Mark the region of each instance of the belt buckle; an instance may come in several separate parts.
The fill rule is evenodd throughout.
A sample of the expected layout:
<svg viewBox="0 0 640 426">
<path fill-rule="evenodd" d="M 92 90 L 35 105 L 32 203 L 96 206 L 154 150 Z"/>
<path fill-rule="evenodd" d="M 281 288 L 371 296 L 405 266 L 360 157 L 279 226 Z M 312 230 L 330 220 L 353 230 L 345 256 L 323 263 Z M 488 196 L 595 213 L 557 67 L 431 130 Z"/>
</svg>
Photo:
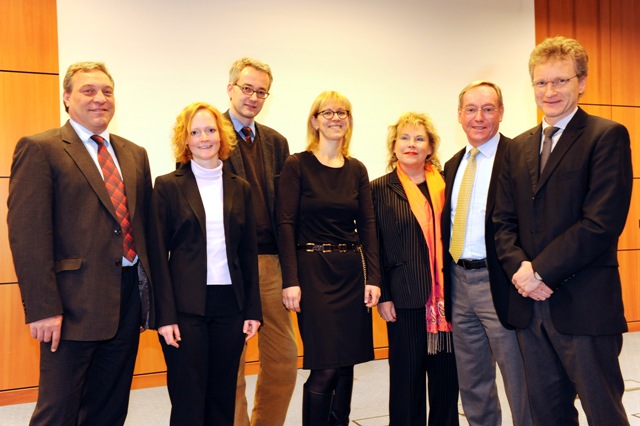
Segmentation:
<svg viewBox="0 0 640 426">
<path fill-rule="evenodd" d="M 338 248 L 339 252 L 343 253 L 347 252 L 347 244 L 345 243 L 340 243 L 342 244 L 338 244 Z"/>
<path fill-rule="evenodd" d="M 305 251 L 310 253 L 315 251 L 315 244 L 313 243 L 306 243 L 305 246 Z"/>
<path fill-rule="evenodd" d="M 325 253 L 332 252 L 333 250 L 333 245 L 329 243 L 323 243 L 322 246 L 322 252 Z"/>
</svg>

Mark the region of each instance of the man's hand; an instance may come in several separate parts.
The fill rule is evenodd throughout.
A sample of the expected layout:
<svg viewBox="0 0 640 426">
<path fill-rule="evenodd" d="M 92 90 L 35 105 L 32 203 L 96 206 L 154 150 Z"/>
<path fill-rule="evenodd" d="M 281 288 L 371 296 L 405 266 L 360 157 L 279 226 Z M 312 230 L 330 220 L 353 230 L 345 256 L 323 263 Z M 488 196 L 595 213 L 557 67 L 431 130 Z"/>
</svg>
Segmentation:
<svg viewBox="0 0 640 426">
<path fill-rule="evenodd" d="M 382 302 L 377 305 L 378 312 L 384 321 L 388 322 L 395 322 L 397 318 L 396 316 L 396 312 L 394 304 L 391 300 L 388 302 Z"/>
<path fill-rule="evenodd" d="M 512 278 L 512 282 L 517 289 L 519 294 L 520 294 L 524 297 L 528 297 L 531 292 L 535 291 L 542 282 L 534 277 L 534 272 L 530 261 L 523 261 L 518 271 L 514 274 Z"/>
<path fill-rule="evenodd" d="M 46 343 L 51 342 L 51 352 L 55 352 L 58 348 L 61 334 L 61 327 L 63 319 L 63 315 L 57 315 L 52 317 L 51 317 L 29 323 L 31 336 L 40 342 L 44 342 Z"/>
</svg>

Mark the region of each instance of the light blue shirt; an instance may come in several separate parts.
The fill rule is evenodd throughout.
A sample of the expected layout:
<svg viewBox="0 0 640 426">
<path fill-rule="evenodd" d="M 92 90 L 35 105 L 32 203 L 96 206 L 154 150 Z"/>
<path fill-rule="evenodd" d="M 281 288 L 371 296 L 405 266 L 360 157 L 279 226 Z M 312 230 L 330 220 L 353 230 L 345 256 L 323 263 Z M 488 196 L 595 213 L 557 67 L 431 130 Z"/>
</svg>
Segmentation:
<svg viewBox="0 0 640 426">
<path fill-rule="evenodd" d="M 232 114 L 231 110 L 229 110 L 229 115 L 231 119 L 233 126 L 235 130 L 238 134 L 243 135 L 242 130 L 242 128 L 247 127 L 251 129 L 252 134 L 251 139 L 252 137 L 252 141 L 255 140 L 256 131 L 255 130 L 255 121 L 252 121 L 249 126 L 246 126 Z"/>
<path fill-rule="evenodd" d="M 501 134 L 497 133 L 490 140 L 478 147 L 479 153 L 476 158 L 476 174 L 472 191 L 467 221 L 465 241 L 461 259 L 486 259 L 485 230 L 485 220 L 487 199 L 493 166 L 498 145 Z M 451 195 L 451 230 L 455 225 L 454 221 L 457 204 L 458 195 L 463 176 L 468 163 L 472 146 L 467 144 L 466 151 L 457 171 Z"/>
<path fill-rule="evenodd" d="M 578 110 L 577 106 L 572 113 L 558 121 L 554 126 L 555 127 L 559 128 L 552 137 L 552 145 L 551 152 L 554 149 L 563 132 L 567 125 L 574 116 Z M 550 126 L 546 121 L 546 117 L 542 121 L 542 132 L 540 148 L 540 154 L 542 151 L 542 143 L 544 140 L 544 130 Z"/>
</svg>

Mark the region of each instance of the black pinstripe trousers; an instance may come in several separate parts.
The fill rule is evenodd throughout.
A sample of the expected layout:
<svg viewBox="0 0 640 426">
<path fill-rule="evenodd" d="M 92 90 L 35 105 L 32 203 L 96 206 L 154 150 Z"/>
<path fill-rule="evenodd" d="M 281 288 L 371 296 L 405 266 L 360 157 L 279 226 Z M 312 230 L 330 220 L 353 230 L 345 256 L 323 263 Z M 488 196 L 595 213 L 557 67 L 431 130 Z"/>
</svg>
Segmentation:
<svg viewBox="0 0 640 426">
<path fill-rule="evenodd" d="M 429 418 L 428 425 L 433 426 L 459 425 L 457 406 L 458 402 L 458 381 L 454 353 L 443 352 L 433 355 L 427 354 L 426 308 L 420 309 L 396 309 L 397 321 L 387 323 L 389 344 L 390 388 L 389 404 L 390 426 L 423 426 L 427 424 L 426 379 L 428 377 Z"/>
</svg>

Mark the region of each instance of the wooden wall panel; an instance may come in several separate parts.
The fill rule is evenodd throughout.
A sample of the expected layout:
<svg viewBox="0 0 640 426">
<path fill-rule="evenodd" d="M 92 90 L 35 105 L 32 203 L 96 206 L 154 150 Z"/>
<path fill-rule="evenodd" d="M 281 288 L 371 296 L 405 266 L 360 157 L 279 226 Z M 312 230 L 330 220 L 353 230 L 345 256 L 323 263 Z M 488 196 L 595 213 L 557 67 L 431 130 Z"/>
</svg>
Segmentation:
<svg viewBox="0 0 640 426">
<path fill-rule="evenodd" d="M 624 250 L 636 249 L 640 248 L 640 178 L 635 178 L 634 181 L 631 203 L 625 227 L 619 241 L 618 250 Z M 630 282 L 629 285 L 637 285 L 633 282 Z"/>
<path fill-rule="evenodd" d="M 632 148 L 632 156 L 634 177 L 640 177 L 640 94 L 635 102 L 639 105 L 632 108 L 618 107 L 613 107 L 611 119 L 625 125 L 630 133 Z"/>
<path fill-rule="evenodd" d="M 622 281 L 623 299 L 625 306 L 625 316 L 628 322 L 640 322 L 640 304 L 637 302 L 640 301 L 640 286 L 638 286 L 638 278 L 640 275 L 640 250 L 618 251 L 618 258 L 620 266 L 620 272 Z"/>
<path fill-rule="evenodd" d="M 20 137 L 40 132 L 60 125 L 60 115 L 61 95 L 59 91 L 59 81 L 57 75 L 46 75 L 0 72 L 0 91 L 2 95 L 0 103 L 0 176 L 9 176 L 11 161 L 15 144 Z M 4 198 L 1 202 L 6 202 Z"/>
<path fill-rule="evenodd" d="M 0 5 L 0 16 L 2 20 L 0 27 L 0 70 L 7 70 L 25 72 L 33 72 L 58 73 L 58 52 L 56 0 L 1 0 Z"/>
<path fill-rule="evenodd" d="M 0 330 L 3 342 L 0 346 L 0 390 L 10 390 L 37 386 L 39 374 L 39 343 L 30 336 L 29 328 L 25 323 L 25 317 L 17 284 L 1 284 L 0 289 Z"/>
<path fill-rule="evenodd" d="M 640 2 L 625 0 L 610 0 L 612 5 L 611 16 L 611 51 L 610 60 L 613 71 L 611 80 L 612 86 L 612 104 L 617 105 L 638 106 L 640 102 L 640 80 L 635 76 L 640 66 L 640 23 Z"/>
</svg>

